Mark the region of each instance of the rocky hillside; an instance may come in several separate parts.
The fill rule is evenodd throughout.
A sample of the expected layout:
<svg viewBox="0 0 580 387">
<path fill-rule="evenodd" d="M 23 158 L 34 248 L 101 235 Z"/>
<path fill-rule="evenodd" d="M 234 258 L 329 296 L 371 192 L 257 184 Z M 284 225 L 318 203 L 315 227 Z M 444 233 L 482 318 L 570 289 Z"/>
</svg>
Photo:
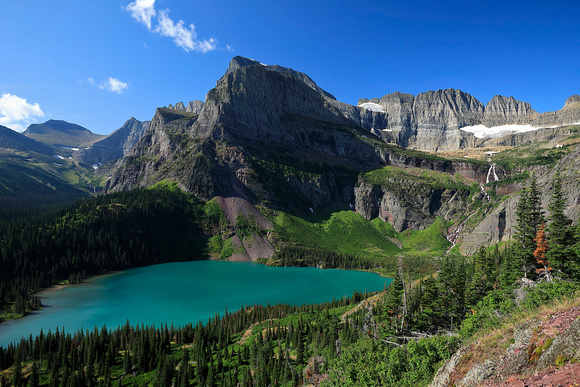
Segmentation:
<svg viewBox="0 0 580 387">
<path fill-rule="evenodd" d="M 102 140 L 96 142 L 89 147 L 84 148 L 74 154 L 75 159 L 81 160 L 92 165 L 98 165 L 127 156 L 132 148 L 149 128 L 150 121 L 139 121 L 132 117 L 121 127 Z"/>
<path fill-rule="evenodd" d="M 368 130 L 376 132 L 385 142 L 393 142 L 405 147 L 429 151 L 438 151 L 489 146 L 495 141 L 504 142 L 510 141 L 512 146 L 540 139 L 544 140 L 549 133 L 532 131 L 515 136 L 504 136 L 499 140 L 493 140 L 476 138 L 473 134 L 459 129 L 466 127 L 480 125 L 492 127 L 515 124 L 542 128 L 572 124 L 580 122 L 580 96 L 575 95 L 567 99 L 563 109 L 555 112 L 539 113 L 533 110 L 529 103 L 519 101 L 511 97 L 495 96 L 485 106 L 471 95 L 455 89 L 446 89 L 421 93 L 415 96 L 398 92 L 386 95 L 381 98 L 359 100 L 358 107 L 364 109 L 364 113 L 352 114 L 352 108 L 343 108 L 345 116 Z"/>
<path fill-rule="evenodd" d="M 498 184 L 493 188 L 496 194 L 505 195 L 505 199 L 498 203 L 483 217 L 474 222 L 474 228 L 464 233 L 460 239 L 461 244 L 460 251 L 465 254 L 473 254 L 481 244 L 488 246 L 498 242 L 510 240 L 516 232 L 516 220 L 515 211 L 520 198 L 519 191 L 525 187 L 525 181 L 514 183 L 507 181 L 506 184 Z M 572 145 L 566 146 L 562 152 L 550 147 L 541 149 L 548 144 L 543 143 L 515 148 L 511 153 L 522 153 L 530 151 L 549 154 L 555 154 L 560 153 L 561 159 L 553 165 L 546 165 L 542 166 L 536 165 L 531 166 L 532 172 L 536 174 L 541 193 L 542 207 L 547 210 L 551 194 L 551 185 L 555 175 L 558 171 L 563 177 L 563 190 L 569 203 L 564 212 L 569 218 L 575 220 L 580 218 L 580 199 L 577 193 L 577 188 L 580 184 L 580 177 L 577 172 L 580 168 L 580 148 L 575 141 Z M 516 158 L 520 164 L 526 163 L 526 157 Z M 572 128 L 570 133 L 577 133 Z M 498 161 L 502 161 L 501 157 Z"/>
<path fill-rule="evenodd" d="M 430 385 L 434 387 L 461 386 L 560 386 L 577 385 L 580 381 L 580 365 L 577 361 L 580 357 L 580 308 L 577 300 L 573 302 L 559 303 L 535 312 L 528 312 L 519 318 L 509 320 L 495 329 L 478 332 L 477 336 L 455 353 L 441 368 Z M 529 281 L 532 286 L 535 282 Z"/>
<path fill-rule="evenodd" d="M 253 203 L 263 202 L 272 207 L 302 213 L 321 208 L 335 202 L 351 205 L 357 201 L 355 190 L 358 183 L 358 174 L 389 165 L 427 169 L 452 174 L 458 173 L 471 181 L 484 182 L 488 164 L 478 162 L 454 161 L 404 149 L 384 143 L 381 139 L 357 125 L 343 115 L 344 105 L 337 102 L 304 74 L 278 66 L 267 66 L 248 59 L 236 57 L 232 61 L 226 73 L 209 92 L 199 114 L 191 113 L 177 109 L 159 108 L 153 118 L 150 128 L 112 175 L 107 187 L 110 192 L 151 185 L 166 179 L 176 180 L 181 188 L 205 200 L 218 196 L 239 196 Z"/>
<path fill-rule="evenodd" d="M 310 214 L 331 205 L 353 209 L 369 220 L 377 217 L 392 224 L 396 231 L 425 229 L 439 217 L 448 222 L 447 236 L 466 254 L 473 254 L 478 246 L 509 240 L 514 233 L 515 207 L 529 174 L 526 169 L 534 169 L 545 192 L 543 200 L 547 207 L 550 184 L 556 162 L 567 154 L 556 169 L 564 173 L 569 201 L 575 200 L 573 189 L 579 183 L 571 170 L 577 170 L 580 158 L 573 139 L 578 127 L 548 128 L 491 139 L 478 139 L 458 128 L 485 122 L 490 125 L 512 122 L 525 123 L 543 116 L 532 110 L 529 104 L 496 95 L 485 107 L 469 94 L 453 89 L 422 93 L 416 97 L 409 94 L 395 93 L 373 100 L 361 100 L 358 106 L 344 104 L 322 90 L 307 75 L 279 66 L 269 66 L 250 59 L 235 57 L 224 75 L 208 94 L 198 113 L 191 112 L 181 103 L 158 109 L 146 133 L 125 158 L 117 164 L 107 185 L 109 192 L 149 186 L 166 180 L 175 181 L 180 188 L 207 201 L 217 196 L 242 198 L 252 205 L 261 204 L 295 214 Z M 415 143 L 434 144 L 437 149 L 485 146 L 503 146 L 507 148 L 526 143 L 541 144 L 540 148 L 525 144 L 496 159 L 449 159 L 404 148 L 394 144 L 401 141 L 411 148 Z M 579 204 L 574 202 L 567 211 L 572 220 L 579 216 Z M 573 112 L 578 102 L 571 97 L 564 110 Z"/>
</svg>

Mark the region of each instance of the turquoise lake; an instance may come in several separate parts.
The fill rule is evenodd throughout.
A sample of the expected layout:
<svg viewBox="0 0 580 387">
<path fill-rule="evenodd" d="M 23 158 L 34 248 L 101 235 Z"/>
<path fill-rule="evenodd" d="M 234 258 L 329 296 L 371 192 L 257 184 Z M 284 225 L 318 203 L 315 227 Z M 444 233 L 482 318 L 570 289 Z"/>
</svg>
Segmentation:
<svg viewBox="0 0 580 387">
<path fill-rule="evenodd" d="M 155 265 L 92 278 L 79 285 L 75 285 L 56 291 L 44 291 L 40 295 L 44 308 L 21 319 L 0 324 L 0 346 L 5 346 L 24 337 L 38 335 L 42 328 L 45 333 L 56 329 L 74 332 L 81 328 L 88 329 L 105 326 L 110 329 L 123 325 L 128 321 L 132 324 L 160 325 L 164 324 L 180 326 L 201 321 L 205 323 L 218 312 L 221 316 L 226 310 L 233 311 L 245 305 L 286 303 L 295 305 L 326 302 L 346 296 L 350 297 L 354 291 L 378 291 L 390 283 L 391 279 L 365 272 L 310 268 L 280 268 L 251 263 L 212 261 L 196 261 Z"/>
</svg>

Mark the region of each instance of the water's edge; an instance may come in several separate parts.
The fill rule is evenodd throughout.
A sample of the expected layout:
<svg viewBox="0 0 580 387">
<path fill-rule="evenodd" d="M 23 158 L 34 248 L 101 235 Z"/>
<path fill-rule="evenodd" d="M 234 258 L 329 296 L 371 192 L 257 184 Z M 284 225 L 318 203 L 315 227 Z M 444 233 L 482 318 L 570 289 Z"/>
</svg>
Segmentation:
<svg viewBox="0 0 580 387">
<path fill-rule="evenodd" d="M 90 277 L 80 283 L 48 288 L 37 293 L 45 307 L 16 320 L 8 320 L 0 324 L 0 347 L 24 336 L 35 335 L 42 329 L 44 333 L 60 328 L 72 333 L 79 329 L 100 328 L 104 325 L 113 328 L 126 324 L 127 320 L 132 324 L 158 325 L 164 323 L 182 326 L 191 323 L 203 322 L 219 313 L 236 310 L 245 305 L 286 303 L 291 304 L 314 304 L 352 295 L 353 291 L 373 291 L 380 290 L 392 280 L 374 273 L 333 269 L 282 267 L 272 267 L 254 263 L 204 260 L 153 265 Z"/>
</svg>

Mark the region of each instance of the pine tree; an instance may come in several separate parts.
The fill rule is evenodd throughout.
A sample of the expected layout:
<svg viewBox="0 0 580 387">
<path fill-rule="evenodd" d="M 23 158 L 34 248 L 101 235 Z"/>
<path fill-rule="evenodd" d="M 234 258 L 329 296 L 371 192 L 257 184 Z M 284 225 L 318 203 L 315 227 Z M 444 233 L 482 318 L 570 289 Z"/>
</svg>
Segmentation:
<svg viewBox="0 0 580 387">
<path fill-rule="evenodd" d="M 382 317 L 386 324 L 385 327 L 385 332 L 387 335 L 391 335 L 398 331 L 400 311 L 402 305 L 403 289 L 403 282 L 400 271 L 398 269 L 395 277 L 389 286 L 385 295 Z"/>
<path fill-rule="evenodd" d="M 17 353 L 16 359 L 13 368 L 11 385 L 14 386 L 23 386 L 24 382 L 22 372 L 21 354 L 20 349 Z"/>
<path fill-rule="evenodd" d="M 541 205 L 540 193 L 535 175 L 532 175 L 530 186 L 522 192 L 516 211 L 517 225 L 516 227 L 517 231 L 515 237 L 519 244 L 517 254 L 515 254 L 513 268 L 518 271 L 519 275 L 526 277 L 534 271 L 536 262 L 533 255 L 536 245 L 534 240 L 540 226 L 544 221 L 544 217 Z"/>
<path fill-rule="evenodd" d="M 470 306 L 474 306 L 481 298 L 489 288 L 489 284 L 491 269 L 491 264 L 489 261 L 485 246 L 482 245 L 474 257 L 474 273 L 467 290 L 467 301 Z"/>
<path fill-rule="evenodd" d="M 40 365 L 36 362 L 32 363 L 32 368 L 28 384 L 29 387 L 38 387 L 39 385 L 39 371 Z"/>
<path fill-rule="evenodd" d="M 552 183 L 552 193 L 548 207 L 550 214 L 550 222 L 547 228 L 547 237 L 550 248 L 546 255 L 553 267 L 559 271 L 569 275 L 573 275 L 573 268 L 575 261 L 575 255 L 571 248 L 573 241 L 573 230 L 571 226 L 572 221 L 564 215 L 564 211 L 567 206 L 567 202 L 562 187 L 562 178 L 559 172 L 557 172 Z"/>
<path fill-rule="evenodd" d="M 124 370 L 125 374 L 130 374 L 132 370 L 132 363 L 130 354 L 128 348 L 125 352 L 124 359 L 124 364 L 123 362 Z"/>
</svg>

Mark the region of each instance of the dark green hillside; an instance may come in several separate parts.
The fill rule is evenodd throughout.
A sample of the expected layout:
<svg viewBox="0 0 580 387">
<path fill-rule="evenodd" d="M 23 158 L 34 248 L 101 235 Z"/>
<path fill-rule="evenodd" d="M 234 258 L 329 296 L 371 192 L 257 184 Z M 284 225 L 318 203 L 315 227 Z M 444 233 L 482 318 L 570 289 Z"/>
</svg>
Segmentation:
<svg viewBox="0 0 580 387">
<path fill-rule="evenodd" d="M 0 213 L 12 213 L 36 211 L 71 203 L 80 198 L 87 197 L 88 193 L 79 189 L 62 177 L 62 169 L 44 162 L 27 161 L 25 157 L 13 156 L 2 156 L 0 160 L 0 200 L 1 205 Z"/>
<path fill-rule="evenodd" d="M 204 246 L 203 237 L 204 216 L 201 203 L 178 190 L 152 189 L 127 192 L 87 199 L 54 213 L 31 219 L 0 222 L 0 287 L 0 301 L 4 308 L 15 302 L 13 310 L 16 314 L 23 314 L 27 308 L 27 297 L 33 292 L 63 281 L 75 282 L 87 276 L 125 268 L 171 261 L 202 259 Z"/>
<path fill-rule="evenodd" d="M 51 147 L 36 141 L 6 127 L 0 125 L 0 152 L 3 148 L 8 151 L 20 151 L 35 152 L 52 156 L 53 152 Z"/>
</svg>

